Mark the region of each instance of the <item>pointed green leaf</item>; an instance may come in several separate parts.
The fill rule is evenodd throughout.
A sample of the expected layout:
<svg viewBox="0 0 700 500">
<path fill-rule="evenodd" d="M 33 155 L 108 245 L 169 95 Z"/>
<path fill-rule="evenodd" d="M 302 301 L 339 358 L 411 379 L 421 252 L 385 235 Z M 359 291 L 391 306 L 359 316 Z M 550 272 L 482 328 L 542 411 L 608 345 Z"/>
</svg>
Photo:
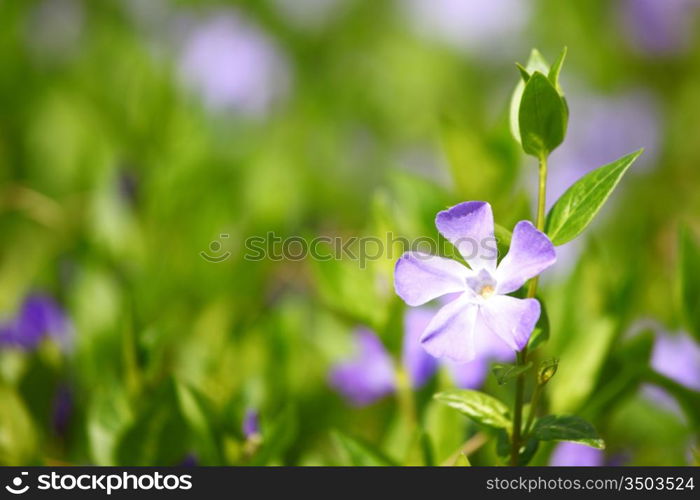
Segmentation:
<svg viewBox="0 0 700 500">
<path fill-rule="evenodd" d="M 530 77 L 530 75 L 527 69 L 520 64 L 516 62 L 516 66 L 520 72 L 522 80 L 526 84 Z"/>
<path fill-rule="evenodd" d="M 525 372 L 531 368 L 532 364 L 530 361 L 524 365 L 518 365 L 502 363 L 493 364 L 492 371 L 496 378 L 499 385 L 503 385 L 512 379 Z"/>
<path fill-rule="evenodd" d="M 559 84 L 559 78 L 562 67 L 568 50 L 565 46 L 559 56 L 555 62 L 551 67 L 548 73 L 548 78 L 553 85 L 560 94 L 563 95 L 563 90 Z"/>
<path fill-rule="evenodd" d="M 472 465 L 471 464 L 468 458 L 464 452 L 462 452 L 455 463 L 454 466 L 464 466 L 469 467 Z"/>
<path fill-rule="evenodd" d="M 592 171 L 581 178 L 566 191 L 557 201 L 548 213 L 546 224 L 546 232 L 554 245 L 562 245 L 574 239 L 586 228 L 600 210 L 627 170 L 642 153 L 642 148 L 609 164 Z"/>
<path fill-rule="evenodd" d="M 338 431 L 334 435 L 336 441 L 345 456 L 345 460 L 353 466 L 396 466 L 398 464 L 372 445 L 363 440 L 349 436 Z"/>
<path fill-rule="evenodd" d="M 533 434 L 537 439 L 547 441 L 567 441 L 574 442 L 600 449 L 606 448 L 604 442 L 599 436 L 592 424 L 579 417 L 566 415 L 562 416 L 558 415 L 548 415 L 538 420 L 533 429 Z"/>
<path fill-rule="evenodd" d="M 512 135 L 518 143 L 521 143 L 520 129 L 519 124 L 519 117 L 520 105 L 526 81 L 521 78 L 515 88 L 511 97 L 510 108 L 510 126 Z M 530 75 L 535 71 L 539 71 L 544 74 L 548 73 L 550 69 L 549 65 L 537 49 L 533 49 L 527 63 L 524 68 L 528 76 L 526 80 L 529 80 Z M 521 69 L 521 77 L 523 75 Z"/>
<path fill-rule="evenodd" d="M 442 392 L 435 395 L 436 399 L 479 423 L 488 427 L 506 429 L 511 425 L 508 408 L 500 401 L 491 396 L 478 391 L 455 389 Z"/>
<path fill-rule="evenodd" d="M 524 151 L 528 154 L 540 158 L 545 157 L 563 142 L 567 128 L 568 118 L 568 110 L 564 100 L 552 83 L 543 73 L 536 71 L 530 77 L 525 87 L 520 104 L 518 119 L 522 146 Z"/>
<path fill-rule="evenodd" d="M 683 312 L 688 328 L 698 341 L 700 341 L 700 247 L 688 228 L 683 228 L 680 233 L 679 249 L 681 295 Z"/>
</svg>

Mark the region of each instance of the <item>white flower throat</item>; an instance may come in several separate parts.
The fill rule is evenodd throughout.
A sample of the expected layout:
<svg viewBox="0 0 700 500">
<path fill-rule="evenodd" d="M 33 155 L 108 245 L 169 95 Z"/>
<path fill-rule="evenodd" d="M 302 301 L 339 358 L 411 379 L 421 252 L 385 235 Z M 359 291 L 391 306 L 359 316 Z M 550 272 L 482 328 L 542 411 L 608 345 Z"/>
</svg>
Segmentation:
<svg viewBox="0 0 700 500">
<path fill-rule="evenodd" d="M 467 288 L 483 299 L 487 299 L 496 293 L 496 281 L 486 269 L 482 269 L 466 279 Z"/>
</svg>

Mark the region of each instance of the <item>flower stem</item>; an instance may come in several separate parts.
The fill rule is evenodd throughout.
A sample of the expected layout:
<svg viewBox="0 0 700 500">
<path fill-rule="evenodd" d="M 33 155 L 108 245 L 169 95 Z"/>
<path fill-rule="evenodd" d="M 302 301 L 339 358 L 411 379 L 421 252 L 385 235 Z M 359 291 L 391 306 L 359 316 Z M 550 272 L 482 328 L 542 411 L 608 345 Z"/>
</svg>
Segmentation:
<svg viewBox="0 0 700 500">
<path fill-rule="evenodd" d="M 513 417 L 512 442 L 511 450 L 510 465 L 514 466 L 518 465 L 519 459 L 519 452 L 521 445 L 522 417 L 525 383 L 525 374 L 521 373 L 516 380 L 516 387 Z M 538 204 L 537 209 L 536 226 L 538 230 L 543 231 L 545 224 L 546 190 L 547 170 L 547 157 L 541 156 L 539 164 Z M 537 277 L 533 277 L 529 282 L 527 292 L 527 298 L 535 298 L 537 287 Z M 516 361 L 517 365 L 525 365 L 527 362 L 527 345 L 522 350 L 516 353 Z M 534 415 L 531 409 L 526 428 L 531 425 L 531 420 Z"/>
</svg>

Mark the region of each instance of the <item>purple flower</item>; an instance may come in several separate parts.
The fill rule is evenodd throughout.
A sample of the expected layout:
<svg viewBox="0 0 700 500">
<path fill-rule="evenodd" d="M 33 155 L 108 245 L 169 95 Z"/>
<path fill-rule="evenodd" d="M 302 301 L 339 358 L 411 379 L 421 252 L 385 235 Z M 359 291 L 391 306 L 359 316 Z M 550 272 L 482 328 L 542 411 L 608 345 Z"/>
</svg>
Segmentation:
<svg viewBox="0 0 700 500">
<path fill-rule="evenodd" d="M 509 362 L 514 361 L 514 353 L 505 343 L 490 335 L 475 339 L 477 357 L 468 363 L 459 364 L 447 359 L 440 363 L 433 357 L 429 355 L 421 345 L 420 338 L 434 316 L 438 310 L 425 307 L 418 307 L 407 311 L 404 319 L 405 331 L 403 346 L 403 366 L 408 373 L 413 387 L 418 388 L 425 384 L 441 364 L 446 367 L 457 387 L 473 389 L 480 387 L 488 374 L 490 361 Z"/>
<path fill-rule="evenodd" d="M 259 414 L 257 410 L 250 408 L 245 411 L 245 413 L 242 425 L 242 429 L 244 436 L 248 439 L 252 437 L 260 435 Z"/>
<path fill-rule="evenodd" d="M 266 113 L 272 104 L 286 89 L 288 77 L 287 65 L 270 39 L 263 33 L 232 11 L 212 17 L 193 28 L 186 38 L 180 60 L 180 72 L 186 84 L 201 94 L 206 106 L 213 110 L 233 110 L 249 115 L 256 116 Z"/>
<path fill-rule="evenodd" d="M 23 302 L 17 315 L 13 318 L 0 324 L 0 345 L 15 346 L 27 350 L 35 349 L 45 337 L 52 337 L 65 344 L 68 340 L 68 336 L 71 328 L 69 320 L 56 302 L 49 296 L 41 294 L 28 295 Z"/>
<path fill-rule="evenodd" d="M 399 0 L 398 5 L 406 15 L 410 23 L 421 35 L 438 40 L 459 49 L 474 50 L 477 54 L 492 53 L 497 50 L 501 50 L 510 42 L 517 40 L 517 36 L 528 23 L 532 5 L 529 0 Z"/>
<path fill-rule="evenodd" d="M 330 375 L 330 383 L 337 390 L 352 404 L 356 406 L 364 406 L 372 403 L 391 393 L 395 390 L 395 372 L 392 360 L 379 338 L 371 331 L 365 328 L 359 328 L 354 335 L 357 346 L 357 352 L 354 358 L 339 364 L 335 366 Z"/>
<path fill-rule="evenodd" d="M 73 413 L 73 395 L 70 389 L 67 385 L 62 384 L 58 388 L 54 397 L 53 403 L 52 420 L 52 425 L 53 429 L 57 435 L 64 436 L 69 428 L 70 420 Z"/>
<path fill-rule="evenodd" d="M 548 177 L 548 202 L 550 206 L 576 181 L 591 170 L 606 164 L 644 145 L 646 153 L 640 161 L 642 166 L 648 166 L 652 163 L 659 150 L 659 131 L 661 127 L 662 118 L 656 97 L 647 91 L 639 90 L 632 90 L 612 95 L 598 95 L 583 91 L 572 91 L 567 93 L 567 100 L 572 114 L 578 118 L 570 123 L 565 143 L 551 155 L 551 164 L 557 168 L 551 168 Z M 536 192 L 536 183 L 532 182 L 531 191 Z"/>
<path fill-rule="evenodd" d="M 604 451 L 577 443 L 569 442 L 563 442 L 558 444 L 551 455 L 549 464 L 552 466 L 600 466 L 604 465 Z"/>
<path fill-rule="evenodd" d="M 695 391 L 700 391 L 700 346 L 686 333 L 675 334 L 663 333 L 657 337 L 652 353 L 651 364 L 654 370 Z"/>
<path fill-rule="evenodd" d="M 667 332 L 662 332 L 658 334 L 652 353 L 651 365 L 654 370 L 687 387 L 694 390 L 700 390 L 700 348 L 687 333 L 672 334 Z M 643 396 L 658 406 L 666 409 L 683 419 L 683 411 L 675 398 L 662 388 L 655 385 L 644 384 L 641 389 Z"/>
<path fill-rule="evenodd" d="M 515 351 L 525 347 L 540 315 L 540 304 L 535 298 L 520 299 L 506 295 L 519 289 L 525 282 L 553 264 L 556 259 L 554 248 L 549 239 L 528 221 L 520 221 L 514 228 L 509 252 L 498 265 L 494 233 L 493 213 L 487 202 L 465 202 L 437 214 L 436 225 L 441 234 L 451 241 L 468 263 L 469 268 L 453 260 L 417 252 L 407 252 L 398 261 L 395 268 L 395 291 L 409 306 L 417 306 L 450 293 L 461 293 L 458 297 L 441 308 L 429 323 L 420 340 L 427 352 L 438 358 L 446 358 L 458 363 L 465 363 L 474 359 L 482 336 L 495 335 Z"/>
<path fill-rule="evenodd" d="M 197 457 L 194 453 L 188 453 L 183 459 L 178 466 L 183 467 L 193 467 L 198 466 L 199 462 L 198 458 Z"/>
<path fill-rule="evenodd" d="M 635 50 L 641 53 L 656 55 L 663 55 L 679 53 L 687 48 L 691 40 L 694 18 L 698 5 L 697 0 L 623 0 L 620 6 L 619 13 L 628 38 Z"/>
</svg>

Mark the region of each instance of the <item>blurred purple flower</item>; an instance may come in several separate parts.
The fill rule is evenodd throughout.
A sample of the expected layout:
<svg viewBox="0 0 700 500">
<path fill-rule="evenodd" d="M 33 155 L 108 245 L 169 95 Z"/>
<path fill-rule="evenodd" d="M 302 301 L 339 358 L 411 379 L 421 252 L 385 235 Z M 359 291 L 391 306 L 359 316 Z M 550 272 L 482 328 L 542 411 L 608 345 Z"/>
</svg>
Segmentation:
<svg viewBox="0 0 700 500">
<path fill-rule="evenodd" d="M 35 349 L 44 338 L 49 337 L 54 338 L 65 346 L 69 340 L 69 335 L 71 328 L 70 322 L 61 308 L 50 296 L 41 294 L 34 294 L 26 297 L 16 316 L 0 324 L 0 345 L 13 346 L 28 350 Z"/>
<path fill-rule="evenodd" d="M 180 463 L 179 466 L 184 467 L 194 467 L 199 465 L 199 461 L 197 457 L 194 453 L 188 453 L 183 459 Z"/>
<path fill-rule="evenodd" d="M 563 442 L 558 444 L 551 455 L 549 465 L 552 466 L 604 466 L 604 451 L 577 443 L 569 442 Z"/>
<path fill-rule="evenodd" d="M 259 414 L 257 410 L 250 408 L 245 411 L 245 413 L 242 425 L 242 430 L 244 435 L 247 439 L 256 436 L 260 435 Z"/>
<path fill-rule="evenodd" d="M 52 417 L 52 426 L 55 433 L 60 436 L 64 436 L 68 429 L 73 410 L 73 396 L 70 388 L 66 385 L 60 385 L 58 388 L 54 397 Z"/>
<path fill-rule="evenodd" d="M 657 336 L 652 353 L 651 362 L 652 369 L 693 390 L 700 391 L 700 346 L 685 332 L 674 334 L 667 332 L 659 332 Z M 677 415 L 682 416 L 683 412 L 675 399 L 662 388 L 646 383 L 642 388 L 643 395 L 651 401 Z"/>
<path fill-rule="evenodd" d="M 333 369 L 330 376 L 330 383 L 337 390 L 352 404 L 356 406 L 362 406 L 370 404 L 393 392 L 395 388 L 395 372 L 392 360 L 382 343 L 375 333 L 365 328 L 360 328 L 355 333 L 355 339 L 357 350 L 355 357 L 347 361 L 337 364 Z"/>
<path fill-rule="evenodd" d="M 27 43 L 32 52 L 46 61 L 56 62 L 54 61 L 67 59 L 75 55 L 81 47 L 80 40 L 83 32 L 84 22 L 84 8 L 82 2 L 77 0 L 44 0 L 36 5 L 29 14 L 27 22 Z"/>
<path fill-rule="evenodd" d="M 651 365 L 656 371 L 693 390 L 700 391 L 700 346 L 685 332 L 677 334 L 663 333 L 657 336 L 652 354 Z"/>
<path fill-rule="evenodd" d="M 313 30 L 320 28 L 327 24 L 340 10 L 341 5 L 347 0 L 273 0 L 274 5 L 280 12 L 284 20 L 300 28 Z"/>
<path fill-rule="evenodd" d="M 435 313 L 427 308 L 416 308 L 407 311 L 404 317 L 404 336 L 402 348 L 402 361 L 404 368 L 408 374 L 413 387 L 418 388 L 422 386 L 430 379 L 437 369 L 438 365 L 437 360 L 425 352 L 420 343 L 420 338 Z"/>
<path fill-rule="evenodd" d="M 537 275 L 554 263 L 556 259 L 554 247 L 547 237 L 528 221 L 521 221 L 515 226 L 509 252 L 497 266 L 493 215 L 490 205 L 485 202 L 465 202 L 437 214 L 436 225 L 441 234 L 454 244 L 471 268 L 453 260 L 416 252 L 407 252 L 398 261 L 395 268 L 395 291 L 409 306 L 417 306 L 450 293 L 460 292 L 460 296 L 442 307 L 433 318 L 421 337 L 421 342 L 428 353 L 438 358 L 446 358 L 458 363 L 465 363 L 482 354 L 476 351 L 482 345 L 476 340 L 489 335 L 497 336 L 514 351 L 522 349 L 527 343 L 540 314 L 540 303 L 535 299 L 520 299 L 507 295 L 519 289 L 529 279 Z"/>
<path fill-rule="evenodd" d="M 695 15 L 700 4 L 695 0 L 622 0 L 620 4 L 619 15 L 629 42 L 636 51 L 643 54 L 660 55 L 668 55 L 680 53 L 688 47 L 692 37 Z"/>
<path fill-rule="evenodd" d="M 515 356 L 514 352 L 500 339 L 490 335 L 481 336 L 475 339 L 475 343 L 480 345 L 474 350 L 479 353 L 477 357 L 468 363 L 460 364 L 447 360 L 440 362 L 426 352 L 421 345 L 420 338 L 437 311 L 426 307 L 419 307 L 408 310 L 405 316 L 405 333 L 403 347 L 403 364 L 409 375 L 414 389 L 423 386 L 441 365 L 446 367 L 457 387 L 473 389 L 480 387 L 488 374 L 490 361 L 512 362 Z"/>
<path fill-rule="evenodd" d="M 575 118 L 570 121 L 566 140 L 551 156 L 547 192 L 548 208 L 575 182 L 589 172 L 641 147 L 645 147 L 645 153 L 635 166 L 634 171 L 639 171 L 653 164 L 659 150 L 659 135 L 661 128 L 661 117 L 657 101 L 652 94 L 642 91 L 632 91 L 617 95 L 604 96 L 572 91 L 566 94 L 571 113 Z M 580 238 L 557 248 L 558 265 L 548 277 L 566 276 L 575 265 L 585 244 L 585 238 Z M 537 192 L 536 178 L 530 175 L 528 187 L 534 198 Z M 604 219 L 605 213 L 597 218 L 598 223 Z"/>
<path fill-rule="evenodd" d="M 566 141 L 551 155 L 551 167 L 548 173 L 548 205 L 551 206 L 574 182 L 587 173 L 641 147 L 645 147 L 645 154 L 638 164 L 643 167 L 650 164 L 658 153 L 661 118 L 658 103 L 653 95 L 644 91 L 631 91 L 622 94 L 606 96 L 577 92 L 567 93 L 567 99 L 573 118 L 569 125 Z"/>
<path fill-rule="evenodd" d="M 485 53 L 491 54 L 517 40 L 519 34 L 528 24 L 532 5 L 529 0 L 397 0 L 398 7 L 405 13 L 409 22 L 417 32 L 424 36 L 435 39 L 459 49 L 471 50 L 477 55 Z"/>
<path fill-rule="evenodd" d="M 232 110 L 248 115 L 257 116 L 265 114 L 271 106 L 287 89 L 289 72 L 286 62 L 271 40 L 261 31 L 232 11 L 210 17 L 189 29 L 185 39 L 180 58 L 180 73 L 185 83 L 200 94 L 206 106 L 213 111 Z"/>
</svg>

